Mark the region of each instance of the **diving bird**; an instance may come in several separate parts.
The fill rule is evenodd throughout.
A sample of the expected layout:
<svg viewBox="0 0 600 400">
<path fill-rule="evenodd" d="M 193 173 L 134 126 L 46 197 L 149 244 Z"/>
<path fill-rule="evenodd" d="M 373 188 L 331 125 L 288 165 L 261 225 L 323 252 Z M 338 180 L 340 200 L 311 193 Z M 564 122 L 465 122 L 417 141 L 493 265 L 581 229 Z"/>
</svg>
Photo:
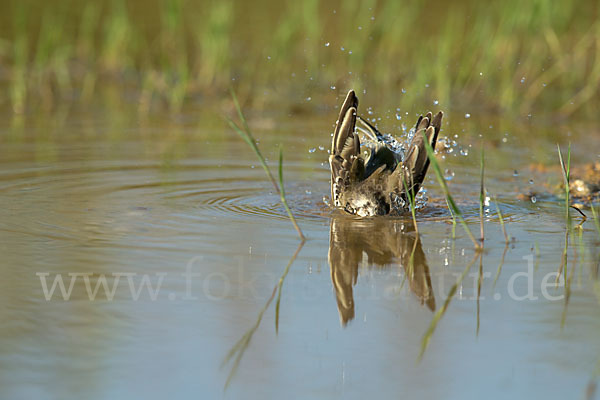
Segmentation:
<svg viewBox="0 0 600 400">
<path fill-rule="evenodd" d="M 432 118 L 432 113 L 419 117 L 411 140 L 406 149 L 389 135 L 383 135 L 373 126 L 357 115 L 358 99 L 354 91 L 350 90 L 341 108 L 334 132 L 329 160 L 331 172 L 331 197 L 333 205 L 349 213 L 364 217 L 378 215 L 401 214 L 408 210 L 410 204 L 408 196 L 415 197 L 425 178 L 429 163 L 425 143 L 426 139 L 434 150 L 444 114 L 440 112 Z M 370 153 L 365 161 L 361 155 L 361 144 L 356 128 L 357 121 L 362 125 L 358 129 L 367 136 L 371 144 Z"/>
</svg>

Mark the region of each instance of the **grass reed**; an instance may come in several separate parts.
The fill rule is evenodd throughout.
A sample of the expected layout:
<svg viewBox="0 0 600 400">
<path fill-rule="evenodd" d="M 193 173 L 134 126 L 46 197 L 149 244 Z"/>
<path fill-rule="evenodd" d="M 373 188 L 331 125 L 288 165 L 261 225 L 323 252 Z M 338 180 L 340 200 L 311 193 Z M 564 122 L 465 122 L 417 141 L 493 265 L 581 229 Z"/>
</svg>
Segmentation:
<svg viewBox="0 0 600 400">
<path fill-rule="evenodd" d="M 275 294 L 278 293 L 276 304 L 276 313 L 275 318 L 276 324 L 275 328 L 278 333 L 279 310 L 282 286 L 291 266 L 295 261 L 305 242 L 301 240 L 295 252 L 290 259 L 278 281 L 277 285 L 273 289 L 270 296 L 258 315 L 256 321 L 252 327 L 246 331 L 242 337 L 234 344 L 225 357 L 221 365 L 221 369 L 233 359 L 233 364 L 223 389 L 226 390 L 236 373 L 242 358 L 251 341 L 254 334 L 260 325 L 265 312 L 269 307 L 275 297 Z"/>
<path fill-rule="evenodd" d="M 240 107 L 237 97 L 232 88 L 231 93 L 232 98 L 240 120 L 242 124 L 241 128 L 232 120 L 227 117 L 227 121 L 237 134 L 249 145 L 256 155 L 261 165 L 272 184 L 280 199 L 287 213 L 289 218 L 302 241 L 306 240 L 287 202 L 283 181 L 283 175 L 282 168 L 283 158 L 282 151 L 280 151 L 279 158 L 279 185 L 273 176 L 263 156 L 258 147 Z"/>
<path fill-rule="evenodd" d="M 571 149 L 571 144 L 569 143 L 567 155 L 567 161 L 566 166 L 563 160 L 561 149 L 559 144 L 557 144 L 557 148 L 563 181 L 565 194 L 565 217 L 566 221 L 569 221 L 570 197 L 570 171 Z"/>
<path fill-rule="evenodd" d="M 507 233 L 505 224 L 503 216 L 497 201 L 497 199 L 495 195 L 493 197 L 500 223 L 504 238 L 507 245 L 510 241 L 509 237 Z"/>
<path fill-rule="evenodd" d="M 483 253 L 479 252 L 479 270 L 477 284 L 476 308 L 476 336 L 480 335 L 479 334 L 480 328 L 480 304 L 481 290 L 484 276 L 483 271 Z"/>
<path fill-rule="evenodd" d="M 485 166 L 484 161 L 484 153 L 483 142 L 481 146 L 480 169 L 480 184 L 479 203 L 480 225 L 480 241 L 482 246 L 485 239 L 484 232 L 484 206 L 485 198 L 484 175 Z"/>
<path fill-rule="evenodd" d="M 234 78 L 239 91 L 248 94 L 262 93 L 264 87 L 274 81 L 283 93 L 327 94 L 331 86 L 345 84 L 358 90 L 399 85 L 406 91 L 399 99 L 396 90 L 380 91 L 382 104 L 394 101 L 402 108 L 420 106 L 436 98 L 444 105 L 457 98 L 458 107 L 477 105 L 504 113 L 525 115 L 530 112 L 567 115 L 582 113 L 593 116 L 600 96 L 600 30 L 594 0 L 580 0 L 560 3 L 538 2 L 523 5 L 516 0 L 487 4 L 469 0 L 456 4 L 436 4 L 437 13 L 446 16 L 432 29 L 420 23 L 430 14 L 428 8 L 415 1 L 400 4 L 391 0 L 378 2 L 375 6 L 356 0 L 346 0 L 336 13 L 327 12 L 318 1 L 276 3 L 271 0 L 259 0 L 252 8 L 231 0 L 197 3 L 173 0 L 143 2 L 139 0 L 114 0 L 100 3 L 88 0 L 71 3 L 49 0 L 42 5 L 32 2 L 3 2 L 0 11 L 8 28 L 1 33 L 9 48 L 0 57 L 0 68 L 7 72 L 11 106 L 18 111 L 49 96 L 51 101 L 79 98 L 88 102 L 99 82 L 117 87 L 137 88 L 140 97 L 146 75 L 152 70 L 162 83 L 155 93 L 172 112 L 178 112 L 185 103 L 210 94 L 214 97 L 224 93 Z M 243 23 L 249 21 L 278 20 L 277 28 L 273 30 L 261 25 Z M 254 106 L 264 106 L 265 98 L 253 95 Z M 398 68 L 394 67 L 397 59 L 412 59 Z M 86 95 L 69 97 L 72 90 L 81 91 Z M 52 90 L 55 82 L 60 90 Z"/>
<path fill-rule="evenodd" d="M 499 263 L 495 277 L 493 283 L 493 288 L 495 288 L 496 284 L 501 272 L 504 263 L 505 257 L 509 247 L 510 240 L 506 230 L 504 219 L 496 197 L 494 194 L 493 199 L 497 212 L 505 242 L 505 246 Z"/>
<path fill-rule="evenodd" d="M 414 191 L 410 190 L 409 189 L 408 185 L 403 175 L 403 179 L 402 179 L 405 192 L 409 201 L 409 205 L 415 229 L 416 234 L 418 235 L 419 231 L 418 230 L 418 226 L 416 216 L 416 212 L 415 195 Z"/>
<path fill-rule="evenodd" d="M 448 201 L 446 197 L 446 203 L 451 216 L 452 222 L 452 239 L 454 240 L 456 237 L 456 224 L 457 226 L 456 218 Z"/>
<path fill-rule="evenodd" d="M 482 256 L 483 252 L 477 252 L 474 256 L 472 260 L 468 263 L 451 288 L 442 307 L 435 313 L 428 328 L 422 337 L 421 344 L 421 349 L 418 358 L 418 362 L 421 361 L 440 320 L 445 314 L 449 306 L 451 301 L 456 293 L 459 286 L 463 281 L 466 276 L 477 259 Z"/>
<path fill-rule="evenodd" d="M 496 286 L 497 281 L 501 273 L 504 263 L 506 254 L 509 248 L 509 242 L 506 242 L 501 257 L 499 264 L 497 268 L 496 275 L 495 275 L 492 287 L 494 289 Z"/>
<path fill-rule="evenodd" d="M 565 189 L 565 222 L 566 226 L 565 231 L 565 237 L 563 251 L 561 257 L 561 264 L 560 264 L 556 280 L 557 286 L 560 277 L 564 269 L 567 268 L 568 258 L 568 252 L 569 236 L 571 229 L 571 220 L 569 211 L 570 209 L 570 171 L 571 149 L 570 142 L 569 145 L 567 155 L 567 161 L 565 165 L 559 143 L 557 145 L 558 155 L 561 168 L 561 172 L 563 177 L 563 182 Z M 564 286 L 567 288 L 568 284 Z"/>
<path fill-rule="evenodd" d="M 430 163 L 434 170 L 438 182 L 444 193 L 448 205 L 454 218 L 454 216 L 458 217 L 461 224 L 477 250 L 481 250 L 481 245 L 475 238 L 469 228 L 460 210 L 454 201 L 450 193 L 437 160 L 433 149 L 424 133 L 423 132 L 425 146 Z"/>
<path fill-rule="evenodd" d="M 598 211 L 597 212 L 593 204 L 590 206 L 593 218 L 594 224 L 594 225 L 600 237 L 600 223 Z"/>
</svg>

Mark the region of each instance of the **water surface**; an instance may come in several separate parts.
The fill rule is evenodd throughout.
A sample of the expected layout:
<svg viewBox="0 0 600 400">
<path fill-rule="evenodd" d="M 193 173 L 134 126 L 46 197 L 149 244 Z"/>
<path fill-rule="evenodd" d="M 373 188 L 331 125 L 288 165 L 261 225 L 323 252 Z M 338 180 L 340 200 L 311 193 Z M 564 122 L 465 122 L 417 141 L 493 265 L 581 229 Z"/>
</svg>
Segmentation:
<svg viewBox="0 0 600 400">
<path fill-rule="evenodd" d="M 300 243 L 253 153 L 223 124 L 205 124 L 194 112 L 173 118 L 138 119 L 127 111 L 110 114 L 66 111 L 62 117 L 4 119 L 0 149 L 0 268 L 4 277 L 0 284 L 2 308 L 0 398 L 155 398 L 176 397 L 195 398 L 363 398 L 367 396 L 434 398 L 581 398 L 591 383 L 600 355 L 600 314 L 597 277 L 599 236 L 589 218 L 569 241 L 566 275 L 571 278 L 568 303 L 563 285 L 555 288 L 548 276 L 560 268 L 565 236 L 564 208 L 552 185 L 560 181 L 558 169 L 543 173 L 530 171 L 530 164 L 558 165 L 554 143 L 573 141 L 573 164 L 598 160 L 600 144 L 586 140 L 586 127 L 515 123 L 449 114 L 441 134 L 459 142 L 443 160 L 450 187 L 474 232 L 478 232 L 478 186 L 480 134 L 486 149 L 486 187 L 496 197 L 512 240 L 506 248 L 493 199 L 485 209 L 485 248 L 480 265 L 471 243 L 459 225 L 452 240 L 452 223 L 437 185 L 429 178 L 429 204 L 418 216 L 419 239 L 410 218 L 356 220 L 331 211 L 323 200 L 329 193 L 327 153 L 334 110 L 310 117 L 282 114 L 249 116 L 265 154 L 274 170 L 280 146 L 284 149 L 284 175 L 290 204 L 308 240 L 299 251 L 282 284 L 277 332 L 274 300 L 266 310 L 228 386 L 224 389 L 234 362 L 221 365 L 232 346 L 254 325 Z M 460 273 L 472 263 L 419 362 L 423 336 Z M 72 291 L 64 301 L 59 285 L 49 297 L 42 283 L 49 289 L 58 275 Z M 384 113 L 378 123 L 384 130 L 398 129 L 400 123 Z M 92 291 L 103 275 L 114 292 Z M 480 270 L 484 277 L 477 297 Z M 535 194 L 535 202 L 520 194 Z"/>
</svg>

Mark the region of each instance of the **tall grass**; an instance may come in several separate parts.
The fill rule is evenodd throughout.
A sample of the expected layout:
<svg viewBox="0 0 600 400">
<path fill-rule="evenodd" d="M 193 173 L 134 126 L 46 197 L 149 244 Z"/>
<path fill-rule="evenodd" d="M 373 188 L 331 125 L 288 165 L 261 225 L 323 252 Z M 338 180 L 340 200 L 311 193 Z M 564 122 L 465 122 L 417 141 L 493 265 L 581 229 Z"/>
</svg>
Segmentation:
<svg viewBox="0 0 600 400">
<path fill-rule="evenodd" d="M 417 361 L 421 361 L 440 320 L 445 314 L 449 306 L 457 291 L 459 286 L 467 275 L 475 261 L 482 256 L 483 252 L 479 252 L 474 255 L 473 260 L 468 263 L 451 288 L 442 307 L 435 313 L 428 328 L 422 336 L 420 353 Z"/>
<path fill-rule="evenodd" d="M 50 96 L 52 100 L 89 99 L 100 81 L 141 94 L 153 75 L 153 92 L 175 113 L 187 102 L 197 101 L 207 95 L 224 97 L 232 79 L 239 91 L 254 99 L 255 106 L 264 106 L 264 87 L 276 87 L 279 93 L 301 99 L 330 93 L 330 87 L 350 87 L 378 94 L 375 100 L 387 105 L 391 102 L 404 109 L 419 107 L 436 99 L 444 106 L 485 108 L 489 110 L 526 115 L 533 112 L 568 115 L 575 113 L 594 115 L 600 95 L 600 25 L 595 2 L 591 0 L 567 2 L 537 1 L 524 4 L 516 0 L 488 4 L 470 0 L 452 4 L 436 1 L 426 7 L 420 2 L 339 0 L 332 3 L 258 0 L 251 5 L 235 0 L 209 0 L 198 3 L 175 0 L 157 1 L 125 0 L 64 2 L 51 0 L 42 3 L 27 1 L 5 1 L 0 6 L 3 25 L 13 29 L 0 29 L 0 38 L 10 45 L 7 57 L 0 57 L 0 68 L 6 70 L 12 108 L 19 111 Z M 421 23 L 429 17 L 433 7 L 439 17 L 433 26 Z M 272 30 L 267 21 L 279 21 Z M 83 96 L 69 96 L 74 89 Z M 399 65 L 396 60 L 410 60 Z"/>
<path fill-rule="evenodd" d="M 416 208 L 415 195 L 414 191 L 410 190 L 408 184 L 403 175 L 403 179 L 402 179 L 405 192 L 409 202 L 409 205 L 414 226 L 415 226 L 415 231 L 418 235 L 419 231 L 418 230 L 418 226 L 416 216 Z"/>
<path fill-rule="evenodd" d="M 279 166 L 278 170 L 279 174 L 279 184 L 274 178 L 267 164 L 258 147 L 247 122 L 244 116 L 234 91 L 231 89 L 231 95 L 240 120 L 243 127 L 239 127 L 235 122 L 230 119 L 227 119 L 228 123 L 234 130 L 250 147 L 256 155 L 261 165 L 272 184 L 275 190 L 280 197 L 280 200 L 284 207 L 289 218 L 302 241 L 306 239 L 299 226 L 287 202 L 283 181 L 283 174 L 282 170 L 283 158 L 282 151 L 280 151 L 279 158 Z"/>
<path fill-rule="evenodd" d="M 564 205 L 565 211 L 565 237 L 563 250 L 561 258 L 561 262 L 556 279 L 556 284 L 558 284 L 559 279 L 563 271 L 567 266 L 568 258 L 568 251 L 569 235 L 571 230 L 570 205 L 570 171 L 571 149 L 570 142 L 569 144 L 567 155 L 567 160 L 566 165 L 563 159 L 560 145 L 557 144 L 558 155 L 563 179 L 565 201 Z M 566 289 L 567 285 L 565 285 Z"/>
<path fill-rule="evenodd" d="M 493 288 L 495 288 L 496 284 L 501 272 L 504 263 L 505 257 L 509 247 L 510 240 L 506 230 L 504 219 L 500 208 L 498 204 L 496 196 L 494 194 L 493 199 L 497 212 L 505 242 L 505 246 L 499 263 L 495 277 L 493 283 Z"/>
<path fill-rule="evenodd" d="M 450 193 L 440 167 L 435 156 L 434 151 L 423 131 L 424 142 L 430 163 L 430 164 L 434 171 L 439 184 L 443 191 L 448 205 L 454 218 L 458 218 L 458 219 L 477 250 L 481 250 L 481 244 L 475 238 L 469 228 L 460 210 L 453 199 Z"/>
<path fill-rule="evenodd" d="M 484 232 L 484 207 L 485 197 L 484 176 L 485 166 L 484 155 L 483 142 L 481 146 L 480 167 L 480 184 L 479 203 L 480 225 L 480 241 L 482 246 L 485 239 Z"/>
<path fill-rule="evenodd" d="M 229 351 L 222 362 L 221 369 L 233 359 L 233 364 L 223 389 L 227 389 L 237 370 L 245 352 L 249 345 L 253 336 L 259 327 L 265 312 L 268 308 L 277 294 L 275 321 L 275 328 L 278 333 L 279 312 L 282 287 L 285 279 L 292 265 L 296 259 L 305 242 L 301 240 L 295 252 L 290 259 L 267 301 L 258 314 L 255 322 L 234 345 Z"/>
<path fill-rule="evenodd" d="M 509 240 L 510 242 L 509 237 L 507 233 L 505 224 L 503 216 L 499 206 L 497 200 L 496 196 L 494 196 L 494 204 L 495 204 L 500 223 L 503 234 L 505 241 L 505 242 L 508 246 Z"/>
<path fill-rule="evenodd" d="M 590 208 L 591 208 L 593 218 L 595 227 L 597 231 L 599 236 L 600 236 L 600 225 L 599 214 L 596 210 L 593 204 L 592 204 Z"/>
</svg>

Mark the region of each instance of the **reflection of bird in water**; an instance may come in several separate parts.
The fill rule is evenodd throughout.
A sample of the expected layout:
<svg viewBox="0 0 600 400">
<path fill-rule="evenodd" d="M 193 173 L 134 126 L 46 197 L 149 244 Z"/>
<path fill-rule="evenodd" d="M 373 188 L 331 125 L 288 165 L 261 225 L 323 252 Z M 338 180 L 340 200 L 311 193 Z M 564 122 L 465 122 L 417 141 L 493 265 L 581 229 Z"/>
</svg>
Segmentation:
<svg viewBox="0 0 600 400">
<path fill-rule="evenodd" d="M 382 134 L 374 127 L 357 115 L 358 99 L 351 89 L 341 107 L 332 140 L 331 154 L 329 158 L 331 173 L 331 196 L 333 205 L 351 214 L 362 216 L 400 214 L 408 209 L 409 199 L 407 193 L 413 197 L 417 194 L 426 175 L 429 164 L 425 143 L 425 138 L 434 149 L 441 126 L 443 113 L 439 112 L 434 118 L 431 113 L 418 119 L 411 140 L 406 149 L 391 136 Z M 358 129 L 370 139 L 366 142 L 371 143 L 369 156 L 365 161 L 360 153 L 360 139 L 354 128 L 357 120 L 363 125 Z"/>
<path fill-rule="evenodd" d="M 396 263 L 402 265 L 411 290 L 419 299 L 422 304 L 426 304 L 431 311 L 435 310 L 435 300 L 432 288 L 429 270 L 419 238 L 407 232 L 414 230 L 413 226 L 397 220 L 376 219 L 358 220 L 340 216 L 334 216 L 331 221 L 330 228 L 330 241 L 328 259 L 330 266 L 332 283 L 334 287 L 341 321 L 343 325 L 354 318 L 354 308 L 353 287 L 356 283 L 358 275 L 358 267 L 363 259 L 363 252 L 367 255 L 369 264 L 384 266 Z"/>
</svg>

